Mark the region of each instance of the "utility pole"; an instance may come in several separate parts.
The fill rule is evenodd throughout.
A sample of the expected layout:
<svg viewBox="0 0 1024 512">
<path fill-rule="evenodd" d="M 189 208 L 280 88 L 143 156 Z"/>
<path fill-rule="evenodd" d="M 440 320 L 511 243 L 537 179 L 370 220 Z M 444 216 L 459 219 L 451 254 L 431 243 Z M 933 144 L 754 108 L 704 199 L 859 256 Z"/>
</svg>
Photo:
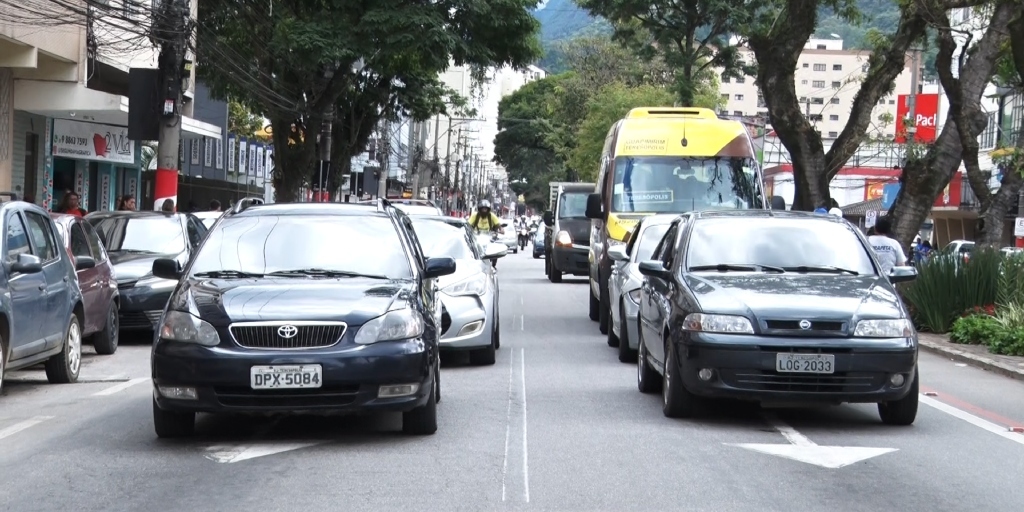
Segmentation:
<svg viewBox="0 0 1024 512">
<path fill-rule="evenodd" d="M 159 67 L 163 94 L 162 119 L 160 124 L 154 190 L 154 210 L 161 210 L 164 202 L 170 200 L 176 207 L 179 166 L 179 147 L 181 143 L 182 91 L 187 88 L 186 73 L 191 74 L 191 65 L 186 62 L 186 46 L 192 32 L 191 14 L 186 0 L 165 0 L 158 5 L 161 11 L 156 17 L 157 23 L 153 28 L 154 38 L 160 42 Z"/>
<path fill-rule="evenodd" d="M 436 201 L 436 177 L 435 175 L 439 166 L 439 143 L 440 137 L 439 124 L 440 116 L 439 114 L 435 116 L 435 124 L 434 128 L 435 140 L 433 146 L 433 165 L 431 168 L 431 176 L 429 181 L 428 198 L 433 201 Z"/>
<path fill-rule="evenodd" d="M 908 113 L 910 120 L 910 124 L 906 129 L 907 136 L 906 139 L 908 143 L 914 141 L 916 137 L 916 98 L 918 91 L 918 82 L 919 56 L 920 52 L 916 49 L 912 49 L 911 89 L 908 99 Z"/>
<path fill-rule="evenodd" d="M 408 150 L 408 172 L 411 178 L 410 183 L 413 190 L 413 197 L 415 197 L 417 185 L 419 181 L 419 175 L 417 167 L 417 160 L 416 155 L 417 151 L 416 144 L 417 138 L 416 133 L 418 124 L 415 120 L 410 120 Z"/>
<path fill-rule="evenodd" d="M 450 171 L 452 118 L 448 117 L 448 128 L 446 134 L 446 141 L 447 147 L 443 191 L 443 202 L 445 206 L 445 212 L 448 213 L 452 210 L 451 205 L 451 192 Z"/>
<path fill-rule="evenodd" d="M 322 124 L 320 138 L 320 162 L 318 183 L 319 193 L 319 202 L 329 202 L 328 183 L 330 172 L 331 152 L 333 117 L 333 104 L 325 107 L 322 119 Z M 330 76 L 334 72 L 329 72 Z"/>
<path fill-rule="evenodd" d="M 384 131 L 382 143 L 382 148 L 383 154 L 378 179 L 378 188 L 377 192 L 378 198 L 387 198 L 387 181 L 390 174 L 391 129 L 390 128 L 390 119 L 386 117 L 384 125 Z"/>
</svg>

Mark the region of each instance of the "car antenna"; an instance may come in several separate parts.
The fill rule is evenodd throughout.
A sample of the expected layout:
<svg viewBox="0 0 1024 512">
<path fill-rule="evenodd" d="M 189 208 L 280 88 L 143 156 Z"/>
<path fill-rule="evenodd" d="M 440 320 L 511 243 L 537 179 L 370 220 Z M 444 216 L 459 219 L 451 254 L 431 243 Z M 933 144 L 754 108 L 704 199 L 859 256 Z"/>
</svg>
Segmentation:
<svg viewBox="0 0 1024 512">
<path fill-rule="evenodd" d="M 249 198 L 244 198 L 238 201 L 232 209 L 231 212 L 235 214 L 239 213 L 254 205 L 260 205 L 264 204 L 264 200 L 262 198 L 252 197 L 247 197 Z"/>
</svg>

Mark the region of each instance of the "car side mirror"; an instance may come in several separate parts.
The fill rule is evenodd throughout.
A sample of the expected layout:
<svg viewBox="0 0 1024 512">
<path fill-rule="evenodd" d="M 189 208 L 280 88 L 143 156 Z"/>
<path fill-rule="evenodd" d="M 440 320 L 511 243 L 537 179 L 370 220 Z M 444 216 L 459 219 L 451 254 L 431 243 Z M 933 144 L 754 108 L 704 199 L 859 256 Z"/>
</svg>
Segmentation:
<svg viewBox="0 0 1024 512">
<path fill-rule="evenodd" d="M 629 256 L 626 251 L 624 246 L 620 245 L 616 245 L 608 249 L 607 253 L 610 259 L 620 262 L 629 260 Z"/>
<path fill-rule="evenodd" d="M 543 214 L 543 220 L 544 224 L 550 227 L 553 226 L 554 222 L 554 218 L 553 213 L 552 211 L 545 211 Z"/>
<path fill-rule="evenodd" d="M 775 210 L 786 211 L 786 204 L 785 199 L 781 196 L 771 196 L 771 209 Z"/>
<path fill-rule="evenodd" d="M 587 200 L 585 214 L 586 217 L 592 219 L 599 219 L 603 218 L 601 195 L 597 193 L 592 193 L 587 196 Z"/>
<path fill-rule="evenodd" d="M 508 252 L 508 247 L 504 244 L 489 243 L 484 248 L 484 252 L 483 259 L 488 260 L 494 260 L 506 256 Z"/>
<path fill-rule="evenodd" d="M 94 268 L 96 265 L 96 261 L 90 256 L 83 256 L 85 255 L 75 257 L 75 265 L 76 271 L 84 270 Z"/>
<path fill-rule="evenodd" d="M 181 266 L 176 259 L 166 258 L 155 259 L 153 263 L 152 272 L 155 277 L 172 280 L 179 280 L 181 276 L 182 272 Z"/>
<path fill-rule="evenodd" d="M 661 278 L 663 279 L 669 277 L 669 271 L 666 269 L 661 261 L 651 260 L 639 263 L 639 272 L 643 275 L 650 277 Z"/>
<path fill-rule="evenodd" d="M 902 282 L 907 282 L 915 280 L 918 275 L 917 270 L 911 266 L 896 266 L 891 269 L 888 275 L 889 281 L 894 284 Z"/>
<path fill-rule="evenodd" d="M 425 266 L 425 278 L 437 278 L 455 273 L 456 269 L 456 263 L 453 258 L 443 257 L 436 258 L 427 258 Z"/>
<path fill-rule="evenodd" d="M 25 253 L 27 254 L 19 254 L 16 259 L 11 265 L 11 272 L 13 273 L 32 274 L 42 272 L 42 260 L 37 256 Z"/>
</svg>

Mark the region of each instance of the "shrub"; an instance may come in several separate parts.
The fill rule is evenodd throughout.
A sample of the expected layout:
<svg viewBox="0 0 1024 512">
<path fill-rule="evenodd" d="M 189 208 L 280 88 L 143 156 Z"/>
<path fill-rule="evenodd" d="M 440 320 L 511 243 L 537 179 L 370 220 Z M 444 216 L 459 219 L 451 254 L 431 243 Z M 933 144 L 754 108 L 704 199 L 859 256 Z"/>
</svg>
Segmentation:
<svg viewBox="0 0 1024 512">
<path fill-rule="evenodd" d="M 997 298 L 996 302 L 1001 306 L 1012 304 L 1024 304 L 1024 263 L 1024 254 L 1014 254 L 1004 259 L 998 283 Z"/>
<path fill-rule="evenodd" d="M 958 254 L 936 254 L 918 267 L 918 279 L 902 287 L 901 291 L 912 312 L 914 321 L 920 329 L 940 333 L 948 332 L 954 321 L 964 313 L 976 307 L 983 307 L 996 303 L 1000 280 L 1000 269 L 1003 258 L 997 249 L 974 249 L 969 260 L 964 262 Z"/>
<path fill-rule="evenodd" d="M 1003 324 L 995 318 L 991 316 L 983 314 L 976 314 L 957 319 L 952 325 L 950 332 L 950 341 L 962 344 L 988 344 L 997 337 L 1002 335 L 1006 330 Z"/>
<path fill-rule="evenodd" d="M 1008 329 L 1000 328 L 1000 330 L 987 344 L 990 352 L 996 354 L 1018 356 L 1024 356 L 1024 328 Z"/>
</svg>

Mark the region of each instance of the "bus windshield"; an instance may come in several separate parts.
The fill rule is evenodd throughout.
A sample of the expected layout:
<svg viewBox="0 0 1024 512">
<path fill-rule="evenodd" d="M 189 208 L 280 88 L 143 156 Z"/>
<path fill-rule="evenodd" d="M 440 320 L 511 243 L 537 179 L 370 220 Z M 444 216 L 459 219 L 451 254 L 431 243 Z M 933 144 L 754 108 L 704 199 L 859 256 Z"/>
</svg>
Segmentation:
<svg viewBox="0 0 1024 512">
<path fill-rule="evenodd" d="M 749 158 L 727 157 L 641 156 L 616 157 L 613 190 L 612 212 L 681 212 L 714 209 L 762 209 L 764 204 L 758 185 L 757 162 Z"/>
</svg>

